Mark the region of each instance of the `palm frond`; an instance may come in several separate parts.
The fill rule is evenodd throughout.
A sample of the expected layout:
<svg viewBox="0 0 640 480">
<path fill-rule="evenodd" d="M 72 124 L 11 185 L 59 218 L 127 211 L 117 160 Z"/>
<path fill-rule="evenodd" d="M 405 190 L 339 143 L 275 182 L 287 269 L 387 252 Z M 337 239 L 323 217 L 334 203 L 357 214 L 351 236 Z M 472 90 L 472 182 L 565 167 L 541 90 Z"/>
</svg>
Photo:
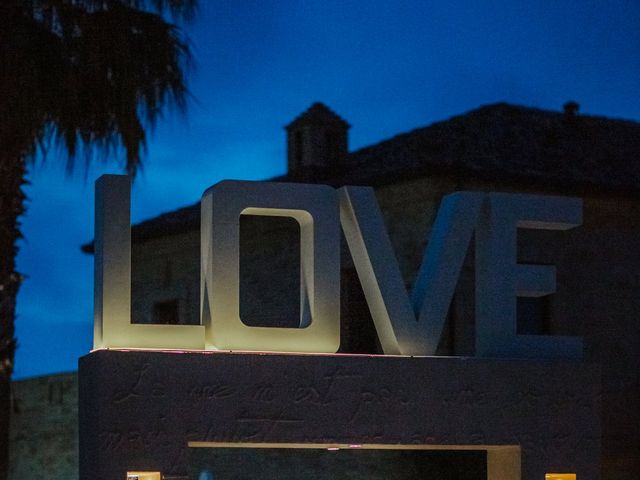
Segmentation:
<svg viewBox="0 0 640 480">
<path fill-rule="evenodd" d="M 74 168 L 77 155 L 81 150 L 87 164 L 94 160 L 96 150 L 110 155 L 123 149 L 126 153 L 125 168 L 132 176 L 137 172 L 146 143 L 146 129 L 152 128 L 167 108 L 184 111 L 188 92 L 184 73 L 190 58 L 190 49 L 182 31 L 177 25 L 167 22 L 159 13 L 187 13 L 195 8 L 195 0 L 38 0 L 8 0 L 4 7 L 10 14 L 0 22 L 1 34 L 0 61 L 10 69 L 0 78 L 0 94 L 7 93 L 6 101 L 0 100 L 0 131 L 16 130 L 11 136 L 0 133 L 0 144 L 15 140 L 22 155 L 32 158 L 49 127 L 53 126 L 55 139 L 66 148 L 69 172 Z"/>
</svg>

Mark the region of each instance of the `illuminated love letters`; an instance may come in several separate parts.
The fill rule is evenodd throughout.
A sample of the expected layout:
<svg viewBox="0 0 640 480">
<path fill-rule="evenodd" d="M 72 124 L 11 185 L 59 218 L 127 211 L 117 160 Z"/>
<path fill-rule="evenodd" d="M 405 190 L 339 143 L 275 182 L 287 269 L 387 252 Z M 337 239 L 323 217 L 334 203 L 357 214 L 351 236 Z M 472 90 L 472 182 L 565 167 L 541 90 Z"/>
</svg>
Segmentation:
<svg viewBox="0 0 640 480">
<path fill-rule="evenodd" d="M 201 205 L 201 325 L 131 325 L 130 305 L 131 293 L 130 179 L 126 176 L 105 175 L 96 182 L 96 201 L 94 348 L 142 348 L 322 352 L 333 353 L 339 349 L 340 327 L 339 295 L 340 267 L 339 263 L 340 227 L 344 232 L 385 354 L 434 355 L 469 243 L 475 232 L 476 278 L 476 355 L 511 357 L 579 357 L 582 353 L 582 338 L 518 335 L 516 331 L 516 296 L 541 296 L 555 292 L 555 267 L 516 263 L 516 228 L 566 230 L 582 224 L 582 203 L 580 199 L 501 193 L 457 192 L 443 198 L 411 296 L 407 293 L 372 187 L 343 187 L 337 190 L 323 185 L 233 181 L 219 182 L 204 193 Z M 239 317 L 239 220 L 241 215 L 286 216 L 299 222 L 301 235 L 300 328 L 249 327 Z"/>
</svg>

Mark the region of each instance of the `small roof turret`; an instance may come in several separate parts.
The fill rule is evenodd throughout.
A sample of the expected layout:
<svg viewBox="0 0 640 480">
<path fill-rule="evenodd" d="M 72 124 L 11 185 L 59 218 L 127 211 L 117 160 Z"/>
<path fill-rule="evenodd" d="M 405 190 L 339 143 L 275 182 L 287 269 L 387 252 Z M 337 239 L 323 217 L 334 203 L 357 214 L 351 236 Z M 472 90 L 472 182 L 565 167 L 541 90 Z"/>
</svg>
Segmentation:
<svg viewBox="0 0 640 480">
<path fill-rule="evenodd" d="M 329 125 L 347 129 L 351 126 L 343 119 L 324 104 L 320 102 L 315 102 L 306 110 L 285 127 L 287 131 L 301 126 L 314 125 Z"/>
<path fill-rule="evenodd" d="M 316 102 L 286 126 L 287 140 L 288 174 L 296 180 L 309 182 L 320 181 L 344 169 L 348 153 L 348 134 L 349 124 L 321 102 Z"/>
</svg>

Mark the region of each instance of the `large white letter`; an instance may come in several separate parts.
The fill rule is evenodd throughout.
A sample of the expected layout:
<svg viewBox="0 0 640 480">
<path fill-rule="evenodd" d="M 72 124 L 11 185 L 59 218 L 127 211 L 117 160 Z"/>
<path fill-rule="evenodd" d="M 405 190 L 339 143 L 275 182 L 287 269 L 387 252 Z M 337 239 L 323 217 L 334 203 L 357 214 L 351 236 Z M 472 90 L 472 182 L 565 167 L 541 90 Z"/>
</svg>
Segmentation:
<svg viewBox="0 0 640 480">
<path fill-rule="evenodd" d="M 130 177 L 121 175 L 103 175 L 96 181 L 95 200 L 94 312 L 94 348 L 154 348 L 177 349 L 204 349 L 204 334 L 203 327 L 190 325 L 151 325 L 131 324 L 131 249 L 130 214 Z"/>
<path fill-rule="evenodd" d="M 369 187 L 344 187 L 339 190 L 342 225 L 383 350 L 388 354 L 432 355 L 436 352 L 448 310 L 471 237 L 476 229 L 476 354 L 480 356 L 545 357 L 576 357 L 581 355 L 583 341 L 579 338 L 517 335 L 516 296 L 537 297 L 555 292 L 555 267 L 539 265 L 516 265 L 516 228 L 565 230 L 581 224 L 581 201 L 577 199 L 520 195 L 459 192 L 446 196 L 440 206 L 410 301 L 373 190 Z"/>
<path fill-rule="evenodd" d="M 555 266 L 517 264 L 517 228 L 557 230 L 566 230 L 582 224 L 582 203 L 581 199 L 516 194 L 492 193 L 487 195 L 476 235 L 476 350 L 477 356 L 568 358 L 582 356 L 583 345 L 581 337 L 566 337 L 517 334 L 516 296 L 538 297 L 555 292 Z"/>
<path fill-rule="evenodd" d="M 482 193 L 459 192 L 445 196 L 438 212 L 410 301 L 372 187 L 349 187 L 339 189 L 342 227 L 383 349 L 386 354 L 434 355 L 440 339 L 447 313 L 470 240 L 472 236 L 484 197 Z"/>
<path fill-rule="evenodd" d="M 220 349 L 313 352 L 337 352 L 340 342 L 340 246 L 338 209 L 335 189 L 327 186 L 315 185 L 255 182 L 223 181 L 208 189 L 203 196 L 201 206 L 201 319 L 206 328 L 206 348 Z M 239 311 L 239 221 L 242 214 L 252 215 L 292 217 L 299 222 L 301 235 L 301 309 L 300 328 L 249 327 L 241 321 Z"/>
</svg>

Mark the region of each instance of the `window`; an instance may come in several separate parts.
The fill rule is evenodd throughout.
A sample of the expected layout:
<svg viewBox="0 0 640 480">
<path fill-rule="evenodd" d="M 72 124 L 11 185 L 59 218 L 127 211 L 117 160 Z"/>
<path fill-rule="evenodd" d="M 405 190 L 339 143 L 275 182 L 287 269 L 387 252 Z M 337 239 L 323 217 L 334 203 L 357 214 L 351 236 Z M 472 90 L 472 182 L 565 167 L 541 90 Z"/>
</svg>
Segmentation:
<svg viewBox="0 0 640 480">
<path fill-rule="evenodd" d="M 334 168 L 342 166 L 340 164 L 341 157 L 340 159 L 341 152 L 340 149 L 340 133 L 333 131 L 326 131 L 325 136 L 326 159 L 325 160 L 326 164 L 325 166 Z"/>
<path fill-rule="evenodd" d="M 296 131 L 294 138 L 294 156 L 295 168 L 299 168 L 303 166 L 303 136 L 301 131 Z"/>
<path fill-rule="evenodd" d="M 540 335 L 549 334 L 550 304 L 550 295 L 534 298 L 524 297 L 517 297 L 517 333 L 521 335 Z"/>
<path fill-rule="evenodd" d="M 172 299 L 166 301 L 156 302 L 153 307 L 153 324 L 180 324 L 179 311 L 179 303 L 178 299 Z"/>
</svg>

